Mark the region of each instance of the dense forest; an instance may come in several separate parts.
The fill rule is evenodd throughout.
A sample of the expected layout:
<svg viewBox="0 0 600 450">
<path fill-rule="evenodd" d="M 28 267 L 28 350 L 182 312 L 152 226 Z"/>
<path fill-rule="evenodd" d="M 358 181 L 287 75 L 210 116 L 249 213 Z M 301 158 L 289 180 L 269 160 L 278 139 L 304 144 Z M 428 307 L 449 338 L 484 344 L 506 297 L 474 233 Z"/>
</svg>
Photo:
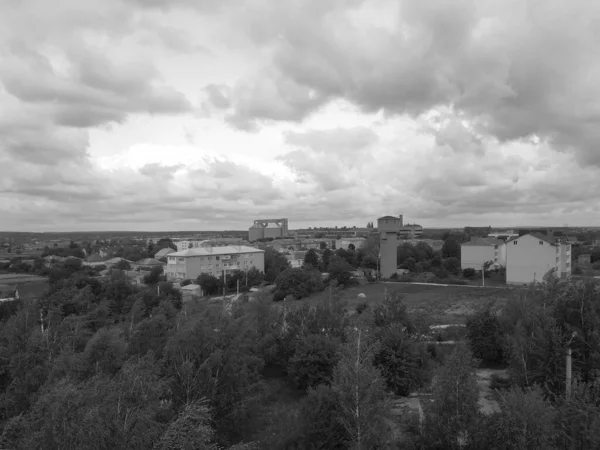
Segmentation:
<svg viewBox="0 0 600 450">
<path fill-rule="evenodd" d="M 408 313 L 400 296 L 393 293 L 352 310 L 340 298 L 340 287 L 331 284 L 321 304 L 286 299 L 277 303 L 261 292 L 236 302 L 208 300 L 183 303 L 179 293 L 167 283 L 141 288 L 132 286 L 119 270 L 102 281 L 83 271 L 53 282 L 51 291 L 41 300 L 2 305 L 0 333 L 0 447 L 7 449 L 361 449 L 395 448 L 442 449 L 464 448 L 479 449 L 600 449 L 600 293 L 593 282 L 570 284 L 548 276 L 544 283 L 514 296 L 501 311 L 484 308 L 467 322 L 464 339 L 449 347 L 430 342 L 427 317 Z M 493 380 L 500 411 L 484 416 L 478 407 L 477 366 L 498 364 L 507 366 L 509 378 Z M 393 398 L 419 392 L 428 397 L 421 415 L 394 413 Z M 565 380 L 565 351 L 568 345 L 573 351 L 573 381 L 567 398 Z"/>
</svg>

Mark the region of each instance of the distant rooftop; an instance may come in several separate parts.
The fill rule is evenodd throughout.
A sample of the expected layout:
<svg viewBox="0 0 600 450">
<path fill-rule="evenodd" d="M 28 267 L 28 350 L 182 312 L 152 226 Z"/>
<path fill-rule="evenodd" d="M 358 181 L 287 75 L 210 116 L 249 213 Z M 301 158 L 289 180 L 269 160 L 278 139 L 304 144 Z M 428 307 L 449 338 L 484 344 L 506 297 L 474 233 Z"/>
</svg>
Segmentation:
<svg viewBox="0 0 600 450">
<path fill-rule="evenodd" d="M 253 247 L 243 246 L 224 246 L 222 247 L 194 248 L 178 252 L 172 253 L 167 256 L 172 257 L 186 257 L 199 256 L 222 255 L 230 254 L 253 253 L 264 253 L 264 251 Z"/>
</svg>

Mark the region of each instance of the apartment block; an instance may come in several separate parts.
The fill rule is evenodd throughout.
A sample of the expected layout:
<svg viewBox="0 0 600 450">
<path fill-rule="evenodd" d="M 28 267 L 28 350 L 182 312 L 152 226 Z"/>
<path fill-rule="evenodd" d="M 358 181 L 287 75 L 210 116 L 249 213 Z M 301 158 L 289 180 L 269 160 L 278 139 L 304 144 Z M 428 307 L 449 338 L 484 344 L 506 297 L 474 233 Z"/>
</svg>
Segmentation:
<svg viewBox="0 0 600 450">
<path fill-rule="evenodd" d="M 493 237 L 473 237 L 470 241 L 461 244 L 461 267 L 463 270 L 469 268 L 477 270 L 481 270 L 486 262 L 491 262 L 496 265 L 506 267 L 506 245 L 503 240 Z"/>
<path fill-rule="evenodd" d="M 517 237 L 506 242 L 506 284 L 527 284 L 535 281 L 540 282 L 550 270 L 555 269 L 557 277 L 566 278 L 571 275 L 571 245 L 562 239 L 537 233 L 532 233 Z"/>
<path fill-rule="evenodd" d="M 224 246 L 222 247 L 202 247 L 194 248 L 169 254 L 165 271 L 168 278 L 173 279 L 194 279 L 203 273 L 210 274 L 214 276 L 219 277 L 237 270 L 245 271 L 255 268 L 264 273 L 264 250 L 257 249 L 252 247 L 242 246 Z"/>
</svg>

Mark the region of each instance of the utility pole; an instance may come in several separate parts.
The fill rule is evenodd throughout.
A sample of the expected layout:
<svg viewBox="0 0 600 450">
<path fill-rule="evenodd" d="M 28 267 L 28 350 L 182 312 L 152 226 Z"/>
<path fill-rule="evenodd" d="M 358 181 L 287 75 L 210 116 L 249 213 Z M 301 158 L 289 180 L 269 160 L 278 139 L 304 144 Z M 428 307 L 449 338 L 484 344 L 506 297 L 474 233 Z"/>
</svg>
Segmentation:
<svg viewBox="0 0 600 450">
<path fill-rule="evenodd" d="M 571 397 L 572 372 L 572 350 L 570 346 L 572 341 L 576 336 L 578 332 L 573 332 L 571 337 L 567 344 L 566 359 L 566 383 L 565 388 L 566 392 L 566 400 L 569 401 Z"/>
<path fill-rule="evenodd" d="M 237 295 L 239 295 L 239 278 L 237 281 Z"/>
<path fill-rule="evenodd" d="M 569 401 L 571 396 L 572 369 L 572 350 L 569 345 L 567 349 L 566 360 L 566 400 Z"/>
<path fill-rule="evenodd" d="M 226 286 L 226 272 L 224 268 L 223 270 L 223 300 L 225 300 Z"/>
<path fill-rule="evenodd" d="M 486 262 L 482 263 L 482 287 L 486 286 L 485 285 L 485 263 Z"/>
</svg>

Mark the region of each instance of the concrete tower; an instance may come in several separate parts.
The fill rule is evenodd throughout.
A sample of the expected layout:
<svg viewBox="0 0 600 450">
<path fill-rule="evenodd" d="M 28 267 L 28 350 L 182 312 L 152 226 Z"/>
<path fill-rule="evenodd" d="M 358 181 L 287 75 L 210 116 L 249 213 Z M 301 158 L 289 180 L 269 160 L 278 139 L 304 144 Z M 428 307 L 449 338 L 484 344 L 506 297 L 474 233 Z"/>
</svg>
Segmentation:
<svg viewBox="0 0 600 450">
<path fill-rule="evenodd" d="M 378 223 L 377 227 L 380 234 L 380 272 L 382 278 L 388 278 L 397 272 L 397 255 L 398 239 L 397 235 L 403 224 L 402 216 L 398 217 L 389 216 L 385 216 L 378 219 Z"/>
</svg>

